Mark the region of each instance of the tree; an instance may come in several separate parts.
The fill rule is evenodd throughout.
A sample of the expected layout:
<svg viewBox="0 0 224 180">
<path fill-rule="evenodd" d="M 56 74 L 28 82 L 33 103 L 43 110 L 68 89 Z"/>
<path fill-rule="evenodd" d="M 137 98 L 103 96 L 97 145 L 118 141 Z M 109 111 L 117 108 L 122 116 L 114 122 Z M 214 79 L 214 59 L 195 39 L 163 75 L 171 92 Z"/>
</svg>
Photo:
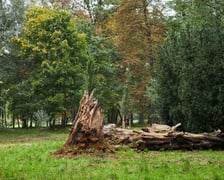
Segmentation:
<svg viewBox="0 0 224 180">
<path fill-rule="evenodd" d="M 88 90 L 89 92 L 96 88 L 97 95 L 96 95 L 107 116 L 108 122 L 116 122 L 117 118 L 114 116 L 118 115 L 115 112 L 117 108 L 118 103 L 117 99 L 119 98 L 121 89 L 119 84 L 118 69 L 116 64 L 119 58 L 116 47 L 112 43 L 109 37 L 105 37 L 94 34 L 94 26 L 90 21 L 86 20 L 78 20 L 78 32 L 87 34 L 86 35 L 88 60 L 86 64 L 85 75 L 84 89 Z"/>
<path fill-rule="evenodd" d="M 83 79 L 82 67 L 86 60 L 85 55 L 85 34 L 78 34 L 72 20 L 71 14 L 59 9 L 53 9 L 49 7 L 45 7 L 31 6 L 25 14 L 25 22 L 23 30 L 23 35 L 20 37 L 15 37 L 14 40 L 20 47 L 22 60 L 27 68 L 24 70 L 27 77 L 26 81 L 30 82 L 33 88 L 35 96 L 38 97 L 38 102 L 51 116 L 53 119 L 58 113 L 62 118 L 63 126 L 65 125 L 68 117 L 71 116 L 71 109 L 74 109 L 75 99 L 78 99 L 79 92 Z M 37 110 L 42 107 L 37 107 Z"/>
<path fill-rule="evenodd" d="M 41 126 L 41 122 L 46 122 L 48 128 L 48 123 L 50 119 L 50 118 L 46 112 L 47 111 L 42 110 L 44 109 L 39 109 L 39 110 L 33 113 L 33 117 L 35 121 L 35 127 L 40 127 Z"/>
<path fill-rule="evenodd" d="M 85 18 L 81 17 L 81 22 L 79 19 L 80 28 L 80 32 L 84 32 L 87 36 L 87 52 L 89 57 L 88 60 L 86 75 L 86 85 L 88 90 L 90 91 L 94 88 L 96 88 L 96 95 L 104 110 L 107 118 L 107 122 L 114 123 L 118 123 L 119 111 L 119 104 L 118 99 L 121 99 L 121 86 L 119 80 L 119 68 L 118 64 L 120 60 L 120 57 L 117 48 L 112 40 L 111 31 L 110 27 L 113 14 L 116 12 L 119 0 L 107 0 L 105 1 L 97 0 L 89 1 L 82 1 L 82 5 L 84 14 L 88 14 Z"/>
<path fill-rule="evenodd" d="M 154 65 L 156 62 L 156 47 L 162 42 L 163 38 L 164 29 L 162 12 L 160 10 L 157 5 L 158 4 L 154 5 L 144 0 L 133 1 L 129 0 L 123 0 L 120 5 L 115 17 L 115 35 L 114 39 L 117 45 L 122 58 L 120 65 L 122 70 L 122 75 L 121 73 L 123 83 L 127 82 L 126 78 L 127 79 L 131 77 L 129 81 L 131 104 L 128 108 L 136 112 L 140 115 L 140 123 L 143 123 L 144 116 L 149 109 L 150 101 L 146 96 L 146 90 L 149 85 L 151 77 L 154 71 Z M 128 78 L 125 74 L 130 74 Z M 127 70 L 130 73 L 126 73 Z"/>
<path fill-rule="evenodd" d="M 11 0 L 6 1 L 2 0 L 1 2 L 0 0 L 0 81 L 2 82 L 1 87 L 1 107 L 2 105 L 1 111 L 2 117 L 5 121 L 6 123 L 6 112 L 7 108 L 6 105 L 9 100 L 8 91 L 14 83 L 20 79 L 20 77 L 18 74 L 19 70 L 18 69 L 18 58 L 17 53 L 18 51 L 11 41 L 11 38 L 20 34 L 23 22 L 23 15 L 26 8 L 26 7 L 23 0 Z"/>
<path fill-rule="evenodd" d="M 175 1 L 174 7 L 175 7 L 176 14 L 170 21 L 170 32 L 169 32 L 165 43 L 162 47 L 160 53 L 160 61 L 158 73 L 158 78 L 160 86 L 159 88 L 161 115 L 170 124 L 174 124 L 182 120 L 185 130 L 196 131 L 211 131 L 217 128 L 223 128 L 224 126 L 223 102 L 224 98 L 223 93 L 224 77 L 222 73 L 224 69 L 223 64 L 223 37 L 224 33 L 223 28 L 224 24 L 223 19 L 223 1 L 207 1 Z"/>
<path fill-rule="evenodd" d="M 109 121 L 116 121 L 118 116 L 118 105 L 117 100 L 119 97 L 119 92 L 120 88 L 119 83 L 118 69 L 116 64 L 119 58 L 116 47 L 115 47 L 106 31 L 107 22 L 111 14 L 114 10 L 114 8 L 110 6 L 116 2 L 113 0 L 111 1 L 66 1 L 67 5 L 62 7 L 58 1 L 51 1 L 53 6 L 58 6 L 62 8 L 72 12 L 76 24 L 78 28 L 78 32 L 86 35 L 87 45 L 86 51 L 88 56 L 84 71 L 85 77 L 82 88 L 91 91 L 96 88 L 97 93 L 97 97 L 100 101 L 101 105 L 103 106 Z"/>
</svg>

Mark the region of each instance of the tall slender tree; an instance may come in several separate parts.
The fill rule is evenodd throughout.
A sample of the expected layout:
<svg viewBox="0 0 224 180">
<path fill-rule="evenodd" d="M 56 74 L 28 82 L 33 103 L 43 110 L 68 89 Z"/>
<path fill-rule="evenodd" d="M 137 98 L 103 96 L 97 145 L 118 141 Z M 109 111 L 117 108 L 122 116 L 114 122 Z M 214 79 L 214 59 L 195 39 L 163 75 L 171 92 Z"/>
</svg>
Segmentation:
<svg viewBox="0 0 224 180">
<path fill-rule="evenodd" d="M 130 94 L 131 102 L 130 109 L 134 110 L 140 114 L 140 123 L 143 123 L 144 115 L 149 108 L 150 103 L 150 99 L 145 96 L 146 92 L 146 88 L 149 84 L 152 75 L 154 71 L 154 66 L 156 59 L 156 47 L 162 42 L 164 33 L 163 17 L 162 13 L 156 4 L 155 5 L 145 0 L 139 0 L 135 1 L 127 0 L 123 0 L 120 5 L 115 17 L 116 26 L 115 41 L 122 56 L 121 68 L 123 69 L 123 82 L 127 82 L 127 80 L 124 80 L 130 77 L 125 77 L 125 71 L 130 71 L 130 75 L 131 79 L 129 86 L 130 86 Z"/>
<path fill-rule="evenodd" d="M 23 21 L 23 15 L 26 8 L 26 7 L 23 0 L 12 0 L 4 1 L 6 0 L 1 0 L 0 3 L 0 70 L 1 92 L 1 109 L 2 119 L 6 120 L 6 105 L 8 101 L 8 94 L 7 96 L 8 91 L 15 82 L 19 81 L 20 77 L 18 74 L 19 69 L 18 68 L 18 58 L 17 54 L 18 50 L 13 44 L 11 41 L 11 38 L 20 34 L 21 32 Z"/>
</svg>

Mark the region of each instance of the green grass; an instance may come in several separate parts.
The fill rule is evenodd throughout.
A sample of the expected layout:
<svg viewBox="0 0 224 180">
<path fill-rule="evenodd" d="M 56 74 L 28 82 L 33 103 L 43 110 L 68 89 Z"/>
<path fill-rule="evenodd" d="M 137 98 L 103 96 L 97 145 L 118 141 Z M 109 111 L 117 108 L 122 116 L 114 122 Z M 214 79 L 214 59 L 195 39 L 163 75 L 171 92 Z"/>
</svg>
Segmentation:
<svg viewBox="0 0 224 180">
<path fill-rule="evenodd" d="M 194 151 L 190 152 L 174 151 L 147 151 L 138 153 L 127 148 L 118 151 L 114 154 L 104 154 L 97 156 L 87 155 L 78 156 L 71 159 L 51 157 L 51 152 L 53 152 L 62 146 L 68 135 L 68 131 L 56 131 L 38 130 L 34 129 L 30 130 L 23 130 L 19 129 L 13 130 L 0 130 L 0 180 L 83 180 L 94 179 L 105 180 L 111 179 L 130 180 L 154 180 L 158 179 L 173 180 L 177 179 L 196 180 L 220 180 L 224 179 L 224 151 Z"/>
</svg>

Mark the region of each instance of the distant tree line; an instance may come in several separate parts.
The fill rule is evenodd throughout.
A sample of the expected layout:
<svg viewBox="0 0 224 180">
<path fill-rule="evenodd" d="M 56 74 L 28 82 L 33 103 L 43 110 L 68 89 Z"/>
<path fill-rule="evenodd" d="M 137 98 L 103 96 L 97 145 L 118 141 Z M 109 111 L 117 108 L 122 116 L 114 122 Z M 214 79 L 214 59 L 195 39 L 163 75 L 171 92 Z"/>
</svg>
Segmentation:
<svg viewBox="0 0 224 180">
<path fill-rule="evenodd" d="M 220 0 L 213 1 L 207 0 L 190 1 L 182 0 L 175 0 L 168 4 L 164 4 L 158 0 L 153 1 L 145 0 L 111 0 L 71 1 L 43 0 L 36 4 L 28 4 L 21 0 L 16 1 L 12 0 L 6 1 L 1 0 L 0 5 L 0 93 L 0 105 L 1 109 L 0 126 L 5 127 L 11 124 L 14 128 L 17 122 L 21 122 L 23 127 L 40 127 L 41 121 L 45 121 L 47 125 L 53 127 L 59 122 L 62 127 L 72 122 L 79 106 L 79 101 L 85 90 L 91 91 L 95 88 L 97 97 L 104 110 L 105 118 L 105 123 L 115 123 L 123 126 L 132 125 L 135 119 L 141 125 L 153 123 L 165 123 L 171 125 L 181 122 L 185 131 L 212 131 L 218 128 L 224 129 L 224 77 L 223 27 L 224 23 L 223 13 L 224 3 Z M 164 9 L 173 11 L 173 15 L 165 13 Z"/>
</svg>

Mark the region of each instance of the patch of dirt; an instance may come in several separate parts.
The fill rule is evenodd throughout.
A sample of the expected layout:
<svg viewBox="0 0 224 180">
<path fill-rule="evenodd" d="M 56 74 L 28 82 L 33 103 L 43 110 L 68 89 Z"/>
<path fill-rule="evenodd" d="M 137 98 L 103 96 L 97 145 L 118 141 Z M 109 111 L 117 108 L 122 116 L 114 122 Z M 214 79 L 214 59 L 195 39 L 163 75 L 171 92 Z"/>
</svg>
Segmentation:
<svg viewBox="0 0 224 180">
<path fill-rule="evenodd" d="M 76 144 L 72 146 L 64 146 L 52 154 L 58 157 L 74 158 L 74 156 L 83 155 L 83 154 L 85 155 L 98 156 L 104 154 L 108 154 L 112 153 L 113 154 L 115 152 L 113 148 L 109 145 L 107 143 L 97 142 L 99 143 L 81 144 Z"/>
</svg>

